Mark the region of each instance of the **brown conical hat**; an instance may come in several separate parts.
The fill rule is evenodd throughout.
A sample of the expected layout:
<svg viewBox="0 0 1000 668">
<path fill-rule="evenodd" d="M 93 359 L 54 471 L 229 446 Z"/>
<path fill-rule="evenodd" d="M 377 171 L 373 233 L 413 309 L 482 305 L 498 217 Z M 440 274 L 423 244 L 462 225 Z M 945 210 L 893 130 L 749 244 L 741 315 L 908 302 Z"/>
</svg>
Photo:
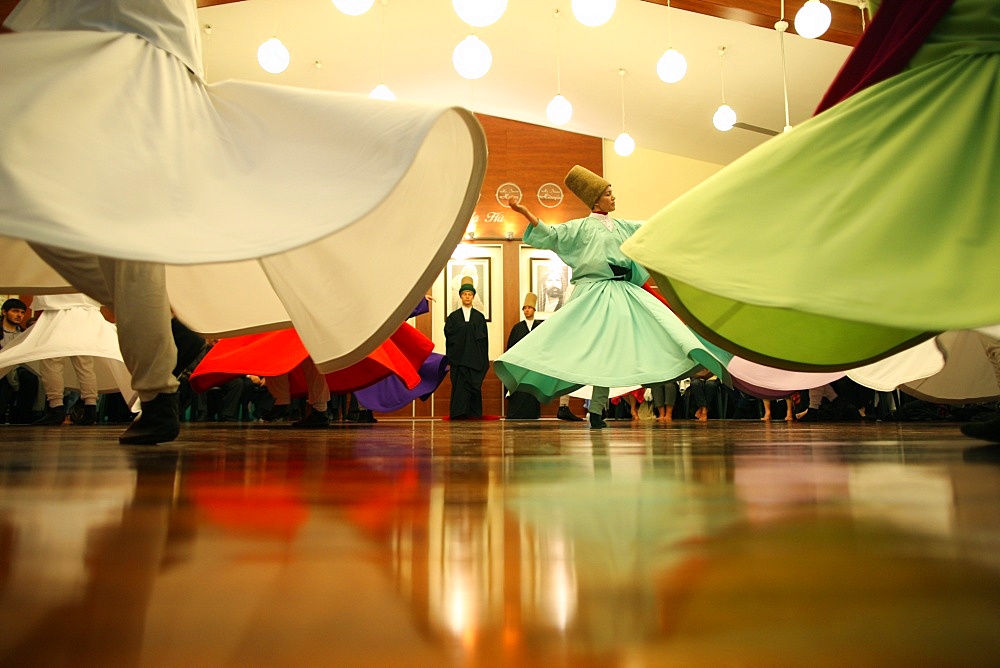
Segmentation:
<svg viewBox="0 0 1000 668">
<path fill-rule="evenodd" d="M 576 164 L 568 173 L 564 180 L 565 185 L 591 210 L 600 197 L 610 184 L 607 180 L 586 168 Z"/>
<path fill-rule="evenodd" d="M 462 276 L 460 286 L 459 293 L 466 291 L 471 291 L 476 295 L 476 290 L 474 284 L 472 276 Z"/>
<path fill-rule="evenodd" d="M 524 298 L 524 301 L 522 305 L 522 309 L 525 307 L 537 308 L 537 295 L 531 292 L 527 292 Z"/>
</svg>

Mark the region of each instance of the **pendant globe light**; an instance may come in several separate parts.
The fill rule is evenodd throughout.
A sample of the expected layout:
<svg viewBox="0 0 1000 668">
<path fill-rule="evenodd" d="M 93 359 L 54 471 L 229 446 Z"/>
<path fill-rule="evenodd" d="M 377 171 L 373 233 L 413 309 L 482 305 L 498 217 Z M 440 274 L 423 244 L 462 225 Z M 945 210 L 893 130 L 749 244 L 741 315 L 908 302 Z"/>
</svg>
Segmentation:
<svg viewBox="0 0 1000 668">
<path fill-rule="evenodd" d="M 779 41 L 782 70 L 782 82 L 784 101 L 784 106 L 785 122 L 783 131 L 788 132 L 792 130 L 790 122 L 786 59 L 784 37 L 789 24 L 785 19 L 785 1 L 781 0 L 781 11 L 780 19 L 775 23 L 774 27 L 779 36 Z"/>
<path fill-rule="evenodd" d="M 616 7 L 616 0 L 572 0 L 571 7 L 573 14 L 581 24 L 590 27 L 598 27 L 608 22 L 614 14 Z"/>
<path fill-rule="evenodd" d="M 274 30 L 272 37 L 266 40 L 258 47 L 257 56 L 258 62 L 262 69 L 271 74 L 279 74 L 285 71 L 290 63 L 290 54 L 288 50 L 285 46 L 275 35 L 277 31 L 277 2 L 272 6 Z"/>
<path fill-rule="evenodd" d="M 618 71 L 621 83 L 622 130 L 614 142 L 614 148 L 616 153 L 622 157 L 626 157 L 632 154 L 636 147 L 634 139 L 627 133 L 625 123 L 624 79 L 626 72 L 622 67 Z"/>
<path fill-rule="evenodd" d="M 464 78 L 474 80 L 483 77 L 490 70 L 492 63 L 492 53 L 488 46 L 474 34 L 471 34 L 456 46 L 453 52 L 453 65 L 456 71 Z"/>
<path fill-rule="evenodd" d="M 573 110 L 572 105 L 561 93 L 561 73 L 560 50 L 560 40 L 559 19 L 560 13 L 558 9 L 555 10 L 556 26 L 556 44 L 557 66 L 557 93 L 548 104 L 546 108 L 546 116 L 551 123 L 558 126 L 565 125 L 572 117 Z"/>
<path fill-rule="evenodd" d="M 722 103 L 713 116 L 713 123 L 716 128 L 721 131 L 730 131 L 738 119 L 735 112 L 725 101 L 724 74 L 722 65 L 724 61 L 724 57 L 726 50 L 726 46 L 720 46 L 718 50 L 720 57 L 720 70 L 722 85 Z"/>
<path fill-rule="evenodd" d="M 670 0 L 667 0 L 667 10 L 668 48 L 658 62 L 656 68 L 658 77 L 666 83 L 671 84 L 679 82 L 685 76 L 687 69 L 687 62 L 684 56 L 673 48 L 672 41 L 671 9 Z"/>
<path fill-rule="evenodd" d="M 797 11 L 794 21 L 795 30 L 801 36 L 808 39 L 814 39 L 824 34 L 830 26 L 832 19 L 831 10 L 819 0 L 809 0 Z"/>
<path fill-rule="evenodd" d="M 460 19 L 472 27 L 485 27 L 491 25 L 501 18 L 507 8 L 508 0 L 452 0 L 453 7 Z"/>
<path fill-rule="evenodd" d="M 287 48 L 277 37 L 271 37 L 260 45 L 257 52 L 257 57 L 259 65 L 267 72 L 273 74 L 279 74 L 285 71 L 290 63 L 290 54 Z"/>
<path fill-rule="evenodd" d="M 385 13 L 388 0 L 380 0 L 381 8 L 381 33 L 380 56 L 380 82 L 369 94 L 370 98 L 388 101 L 395 101 L 396 97 L 392 90 L 384 83 L 384 71 L 385 29 Z"/>
<path fill-rule="evenodd" d="M 332 0 L 334 6 L 343 13 L 349 16 L 359 16 L 364 14 L 374 5 L 374 0 Z"/>
</svg>

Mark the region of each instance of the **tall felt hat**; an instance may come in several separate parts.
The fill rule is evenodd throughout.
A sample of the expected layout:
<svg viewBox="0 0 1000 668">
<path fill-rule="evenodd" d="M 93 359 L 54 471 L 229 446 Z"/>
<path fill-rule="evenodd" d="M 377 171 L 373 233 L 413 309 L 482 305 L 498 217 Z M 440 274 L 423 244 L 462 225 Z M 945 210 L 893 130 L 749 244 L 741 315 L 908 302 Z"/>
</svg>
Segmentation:
<svg viewBox="0 0 1000 668">
<path fill-rule="evenodd" d="M 575 165 L 568 173 L 564 180 L 565 185 L 588 207 L 592 209 L 606 189 L 610 186 L 610 182 L 593 172 L 579 165 Z"/>
<path fill-rule="evenodd" d="M 537 304 L 537 295 L 531 292 L 527 292 L 525 296 L 522 308 L 527 307 L 536 308 Z"/>
<path fill-rule="evenodd" d="M 466 291 L 470 291 L 476 294 L 476 290 L 471 276 L 463 276 L 461 279 L 461 285 L 460 283 L 459 293 Z"/>
</svg>

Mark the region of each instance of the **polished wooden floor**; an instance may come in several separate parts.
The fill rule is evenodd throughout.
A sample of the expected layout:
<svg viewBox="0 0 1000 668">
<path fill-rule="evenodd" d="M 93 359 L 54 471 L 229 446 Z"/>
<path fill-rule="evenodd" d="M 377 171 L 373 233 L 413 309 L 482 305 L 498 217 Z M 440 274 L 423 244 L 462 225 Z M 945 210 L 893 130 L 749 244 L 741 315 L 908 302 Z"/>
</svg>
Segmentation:
<svg viewBox="0 0 1000 668">
<path fill-rule="evenodd" d="M 1000 448 L 963 438 L 954 423 L 787 424 L 744 421 L 613 422 L 602 432 L 566 422 L 383 420 L 373 425 L 338 425 L 322 431 L 294 431 L 283 425 L 189 425 L 171 446 L 124 448 L 115 442 L 121 426 L 0 427 L 0 666 L 1000 666 Z"/>
</svg>

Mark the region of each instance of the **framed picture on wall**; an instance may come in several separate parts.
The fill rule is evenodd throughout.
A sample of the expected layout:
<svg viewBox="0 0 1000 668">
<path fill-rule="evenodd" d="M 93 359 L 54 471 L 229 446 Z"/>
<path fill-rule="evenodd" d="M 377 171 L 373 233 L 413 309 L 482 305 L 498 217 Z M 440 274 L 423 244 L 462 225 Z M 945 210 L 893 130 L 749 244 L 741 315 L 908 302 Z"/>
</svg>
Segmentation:
<svg viewBox="0 0 1000 668">
<path fill-rule="evenodd" d="M 468 276 L 472 278 L 472 283 L 476 290 L 476 294 L 473 300 L 473 307 L 481 311 L 486 317 L 487 322 L 492 320 L 491 297 L 490 285 L 491 281 L 491 259 L 487 257 L 476 258 L 450 259 L 445 273 L 446 281 L 445 291 L 449 313 L 461 307 L 459 292 L 463 277 Z"/>
<path fill-rule="evenodd" d="M 536 294 L 538 298 L 536 310 L 537 314 L 544 317 L 558 311 L 566 302 L 572 293 L 573 287 L 571 283 L 571 269 L 560 260 L 556 258 L 546 258 L 530 257 L 529 263 L 530 291 Z"/>
</svg>

